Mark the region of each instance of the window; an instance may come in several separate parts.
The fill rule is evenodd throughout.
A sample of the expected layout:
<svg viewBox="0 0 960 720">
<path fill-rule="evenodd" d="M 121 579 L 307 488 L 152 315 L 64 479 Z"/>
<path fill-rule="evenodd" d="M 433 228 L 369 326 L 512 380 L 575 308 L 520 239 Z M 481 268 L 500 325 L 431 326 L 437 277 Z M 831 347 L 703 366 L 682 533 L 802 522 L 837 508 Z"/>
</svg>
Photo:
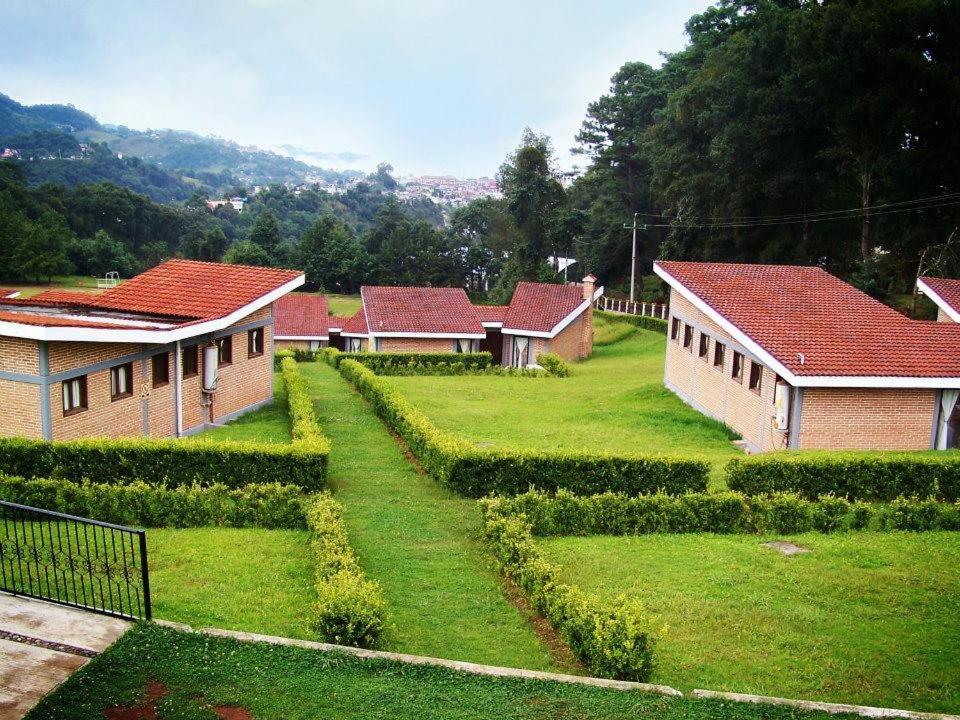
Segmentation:
<svg viewBox="0 0 960 720">
<path fill-rule="evenodd" d="M 684 325 L 683 347 L 692 351 L 692 347 L 693 329 L 690 325 Z"/>
<path fill-rule="evenodd" d="M 700 334 L 699 343 L 698 354 L 700 358 L 706 360 L 708 356 L 709 346 L 709 336 L 701 332 Z"/>
<path fill-rule="evenodd" d="M 738 382 L 742 383 L 743 379 L 743 356 L 741 353 L 734 351 L 733 355 L 732 372 L 732 378 Z"/>
<path fill-rule="evenodd" d="M 218 366 L 224 366 L 232 363 L 232 335 L 231 335 L 216 339 L 216 343 L 218 351 Z"/>
<path fill-rule="evenodd" d="M 111 400 L 115 401 L 133 395 L 133 363 L 127 363 L 110 369 L 110 378 Z"/>
<path fill-rule="evenodd" d="M 725 344 L 715 340 L 713 364 L 718 369 L 722 370 L 724 366 L 725 354 Z"/>
<path fill-rule="evenodd" d="M 762 365 L 755 362 L 751 361 L 749 380 L 749 389 L 759 394 L 761 393 L 762 373 Z"/>
<path fill-rule="evenodd" d="M 348 338 L 348 343 L 347 352 L 362 352 L 362 338 Z"/>
<path fill-rule="evenodd" d="M 679 335 L 680 320 L 674 316 L 671 323 L 671 334 L 670 336 L 671 340 L 677 340 Z"/>
<path fill-rule="evenodd" d="M 515 336 L 513 346 L 512 365 L 515 367 L 524 367 L 529 364 L 529 338 L 519 336 Z"/>
<path fill-rule="evenodd" d="M 477 341 L 470 339 L 457 339 L 455 343 L 455 353 L 471 353 L 477 351 Z"/>
<path fill-rule="evenodd" d="M 255 357 L 263 355 L 264 351 L 264 332 L 263 328 L 258 328 L 248 331 L 248 357 Z"/>
<path fill-rule="evenodd" d="M 169 383 L 169 353 L 165 352 L 152 356 L 152 384 L 153 388 L 161 387 Z"/>
<path fill-rule="evenodd" d="M 87 409 L 87 379 L 85 375 L 62 382 L 62 398 L 63 412 L 64 416 L 75 414 L 83 411 Z"/>
<path fill-rule="evenodd" d="M 186 378 L 196 376 L 199 368 L 198 351 L 198 345 L 193 345 L 182 349 L 182 377 Z"/>
</svg>

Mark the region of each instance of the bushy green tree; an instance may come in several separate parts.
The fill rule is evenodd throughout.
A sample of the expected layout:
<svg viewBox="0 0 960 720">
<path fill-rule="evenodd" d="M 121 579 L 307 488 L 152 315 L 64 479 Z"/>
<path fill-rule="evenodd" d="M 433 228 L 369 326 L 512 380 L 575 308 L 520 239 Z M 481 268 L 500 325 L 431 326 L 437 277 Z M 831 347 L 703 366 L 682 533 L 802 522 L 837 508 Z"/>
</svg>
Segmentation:
<svg viewBox="0 0 960 720">
<path fill-rule="evenodd" d="M 17 276 L 38 281 L 43 279 L 49 282 L 56 275 L 67 274 L 73 271 L 73 266 L 67 255 L 67 247 L 74 237 L 64 217 L 53 211 L 49 210 L 44 212 L 36 222 L 27 224 L 23 235 L 16 244 L 11 256 L 11 266 Z"/>
<path fill-rule="evenodd" d="M 224 263 L 257 266 L 271 266 L 272 259 L 267 253 L 261 245 L 250 241 L 242 241 L 231 246 L 226 252 L 223 259 Z"/>
</svg>

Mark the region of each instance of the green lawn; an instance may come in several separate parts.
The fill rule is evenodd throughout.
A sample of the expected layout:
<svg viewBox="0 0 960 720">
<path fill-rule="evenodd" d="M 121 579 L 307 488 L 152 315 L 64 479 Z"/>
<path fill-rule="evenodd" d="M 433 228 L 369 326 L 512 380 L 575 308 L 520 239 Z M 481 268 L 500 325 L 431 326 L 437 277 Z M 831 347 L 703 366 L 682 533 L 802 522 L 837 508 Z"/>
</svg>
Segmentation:
<svg viewBox="0 0 960 720">
<path fill-rule="evenodd" d="M 86 276 L 68 275 L 70 276 L 55 276 L 49 283 L 44 281 L 33 283 L 28 282 L 0 281 L 0 286 L 21 291 L 20 298 L 28 298 L 45 291 L 53 289 L 97 293 L 97 278 Z"/>
<path fill-rule="evenodd" d="M 458 433 L 486 447 L 597 450 L 617 452 L 674 454 L 705 459 L 713 463 L 715 484 L 722 482 L 719 471 L 726 461 L 741 454 L 731 445 L 729 431 L 721 424 L 692 409 L 663 386 L 665 336 L 639 328 L 625 339 L 596 349 L 591 359 L 572 365 L 572 376 L 566 379 L 548 378 L 537 379 L 490 376 L 429 377 L 394 377 L 388 378 L 407 398 L 422 409 L 440 428 Z"/>
<path fill-rule="evenodd" d="M 275 397 L 272 403 L 258 410 L 246 414 L 229 423 L 217 428 L 213 428 L 189 437 L 187 439 L 251 441 L 273 443 L 290 443 L 290 426 L 287 405 L 286 391 L 280 373 L 276 372 L 274 376 Z"/>
<path fill-rule="evenodd" d="M 316 639 L 309 627 L 314 591 L 314 568 L 308 533 L 303 531 L 215 528 L 193 528 L 189 529 L 148 529 L 147 533 L 153 613 L 158 618 L 186 623 L 198 627 L 216 627 L 284 636 Z"/>
<path fill-rule="evenodd" d="M 362 305 L 360 295 L 355 295 L 327 294 L 328 302 L 328 311 L 331 315 L 348 316 L 353 315 Z"/>
<path fill-rule="evenodd" d="M 789 539 L 813 551 L 788 558 L 761 545 L 764 539 L 753 536 L 655 535 L 632 537 L 598 537 L 539 540 L 551 560 L 562 566 L 563 579 L 609 599 L 621 592 L 637 596 L 668 630 L 655 651 L 655 681 L 688 690 L 694 687 L 941 712 L 960 712 L 960 533 L 889 533 L 804 534 Z"/>
<path fill-rule="evenodd" d="M 473 676 L 440 668 L 418 667 L 383 661 L 368 661 L 311 650 L 246 643 L 141 625 L 135 628 L 44 700 L 27 716 L 31 720 L 89 720 L 113 711 L 112 717 L 155 717 L 165 720 L 214 720 L 218 717 L 251 717 L 257 720 L 315 720 L 322 717 L 343 720 L 384 720 L 391 717 L 413 720 L 669 720 L 826 720 L 827 716 L 780 708 L 669 698 L 654 695 L 546 682 Z M 142 705 L 150 682 L 154 699 Z M 233 708 L 231 714 L 217 714 L 216 709 Z"/>
<path fill-rule="evenodd" d="M 548 652 L 540 642 L 528 620 L 506 599 L 499 579 L 478 540 L 479 516 L 476 502 L 457 497 L 415 469 L 369 406 L 336 371 L 321 363 L 307 363 L 300 366 L 315 399 L 319 422 L 332 442 L 330 481 L 336 497 L 344 506 L 344 515 L 351 543 L 369 577 L 381 582 L 393 622 L 384 644 L 389 650 L 494 664 L 541 669 L 554 667 Z"/>
</svg>

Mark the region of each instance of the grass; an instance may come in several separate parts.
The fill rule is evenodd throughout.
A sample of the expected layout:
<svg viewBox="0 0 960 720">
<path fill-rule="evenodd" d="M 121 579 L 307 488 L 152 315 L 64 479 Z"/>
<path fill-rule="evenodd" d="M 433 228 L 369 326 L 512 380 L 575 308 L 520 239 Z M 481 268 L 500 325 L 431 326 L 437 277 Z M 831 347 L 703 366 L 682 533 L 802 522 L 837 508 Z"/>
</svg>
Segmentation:
<svg viewBox="0 0 960 720">
<path fill-rule="evenodd" d="M 314 595 L 314 567 L 309 545 L 309 534 L 304 531 L 216 528 L 191 528 L 187 529 L 151 529 L 147 531 L 153 611 L 155 617 L 189 624 L 196 627 L 215 627 L 291 637 L 316 639 L 309 626 Z"/>
<path fill-rule="evenodd" d="M 246 414 L 220 427 L 208 429 L 186 439 L 197 438 L 204 440 L 226 440 L 277 443 L 290 443 L 290 423 L 287 408 L 286 391 L 280 373 L 274 372 L 274 401 L 258 410 Z"/>
<path fill-rule="evenodd" d="M 126 634 L 114 646 L 78 672 L 27 715 L 30 720 L 85 720 L 103 716 L 118 705 L 129 707 L 142 703 L 149 683 L 161 683 L 155 714 L 127 710 L 125 717 L 157 717 L 163 720 L 212 720 L 243 715 L 215 715 L 215 708 L 244 707 L 256 720 L 313 720 L 321 717 L 342 720 L 381 720 L 385 718 L 444 720 L 629 720 L 642 717 L 651 720 L 784 720 L 805 718 L 823 720 L 829 716 L 779 708 L 674 698 L 548 682 L 474 676 L 441 668 L 413 666 L 384 661 L 371 661 L 306 649 L 265 645 L 179 632 L 142 624 Z"/>
<path fill-rule="evenodd" d="M 731 433 L 726 427 L 691 408 L 663 386 L 665 336 L 639 328 L 624 339 L 611 345 L 597 347 L 591 359 L 571 365 L 572 375 L 565 379 L 547 378 L 539 379 L 479 376 L 436 377 L 390 377 L 390 381 L 442 429 L 455 432 L 485 447 L 587 450 L 629 453 L 659 453 L 706 459 L 713 464 L 712 485 L 719 487 L 723 481 L 721 470 L 726 461 L 741 454 L 731 444 Z"/>
<path fill-rule="evenodd" d="M 765 539 L 752 536 L 668 535 L 539 539 L 551 560 L 562 566 L 563 579 L 608 599 L 624 592 L 640 598 L 650 612 L 669 628 L 655 650 L 655 681 L 687 690 L 693 687 L 941 712 L 960 711 L 960 589 L 960 533 L 889 533 L 804 534 L 789 539 L 813 551 L 788 558 L 760 545 Z"/>
<path fill-rule="evenodd" d="M 362 303 L 359 295 L 327 294 L 328 302 L 328 311 L 331 315 L 350 316 L 360 309 Z"/>
<path fill-rule="evenodd" d="M 97 293 L 97 278 L 86 276 L 68 275 L 70 276 L 56 276 L 48 283 L 43 281 L 34 283 L 28 282 L 0 281 L 0 286 L 20 291 L 22 299 L 32 297 L 42 292 L 53 289 L 67 290 L 79 292 Z"/>
<path fill-rule="evenodd" d="M 319 421 L 334 446 L 330 459 L 330 483 L 337 499 L 342 502 L 350 541 L 369 577 L 381 582 L 393 622 L 385 638 L 385 648 L 396 651 L 493 664 L 540 669 L 554 668 L 548 650 L 542 645 L 529 622 L 505 597 L 502 586 L 477 538 L 480 516 L 475 502 L 458 497 L 417 471 L 366 402 L 332 369 L 322 363 L 301 364 L 301 369 L 315 398 Z"/>
<path fill-rule="evenodd" d="M 609 345 L 620 341 L 633 334 L 638 330 L 637 326 L 624 322 L 617 322 L 612 320 L 605 316 L 596 313 L 594 316 L 594 346 L 601 346 Z"/>
</svg>

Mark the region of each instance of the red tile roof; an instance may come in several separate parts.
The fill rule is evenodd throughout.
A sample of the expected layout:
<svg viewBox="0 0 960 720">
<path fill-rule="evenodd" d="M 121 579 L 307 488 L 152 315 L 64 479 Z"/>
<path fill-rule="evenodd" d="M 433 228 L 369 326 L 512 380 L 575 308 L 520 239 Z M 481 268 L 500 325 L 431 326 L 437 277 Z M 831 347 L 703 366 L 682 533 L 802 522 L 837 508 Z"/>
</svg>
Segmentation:
<svg viewBox="0 0 960 720">
<path fill-rule="evenodd" d="M 7 298 L 14 295 L 19 293 L 20 291 L 15 289 L 5 288 L 0 288 L 0 298 Z"/>
<path fill-rule="evenodd" d="M 949 309 L 956 313 L 960 313 L 960 280 L 952 279 L 929 277 L 924 276 L 919 278 L 920 281 L 936 294 Z M 942 303 L 935 301 L 939 305 Z"/>
<path fill-rule="evenodd" d="M 482 322 L 503 322 L 506 316 L 509 306 L 474 305 L 474 308 Z"/>
<path fill-rule="evenodd" d="M 342 326 L 342 334 L 359 334 L 366 335 L 368 331 L 364 310 L 361 308 L 352 316 L 344 320 Z"/>
<path fill-rule="evenodd" d="M 125 324 L 113 322 L 109 323 L 90 320 L 84 320 L 58 315 L 53 315 L 25 312 L 16 312 L 0 308 L 0 322 L 10 322 L 32 326 L 53 327 L 94 328 L 115 330 L 120 329 L 142 329 L 142 326 Z"/>
<path fill-rule="evenodd" d="M 300 271 L 175 259 L 165 262 L 93 298 L 90 304 L 98 308 L 193 319 L 211 319 L 225 316 L 251 303 L 301 276 Z"/>
<path fill-rule="evenodd" d="M 797 376 L 843 376 L 935 378 L 960 378 L 960 325 L 911 320 L 819 268 L 810 267 L 659 261 L 655 264 L 670 283 L 679 283 Z"/>
<path fill-rule="evenodd" d="M 282 297 L 274 303 L 274 334 L 278 337 L 296 337 L 326 339 L 328 335 L 328 312 L 327 299 L 325 295 L 292 293 Z"/>
<path fill-rule="evenodd" d="M 401 332 L 405 333 L 483 335 L 485 331 L 463 288 L 394 287 L 376 286 L 363 286 L 361 292 L 369 328 L 373 334 Z"/>
<path fill-rule="evenodd" d="M 337 328 L 342 329 L 347 322 L 349 321 L 351 316 L 331 315 L 328 320 L 328 326 L 330 329 Z"/>
<path fill-rule="evenodd" d="M 537 332 L 551 332 L 554 327 L 573 312 L 584 301 L 582 285 L 564 285 L 529 282 L 519 282 L 516 288 L 504 320 L 504 329 Z"/>
</svg>

